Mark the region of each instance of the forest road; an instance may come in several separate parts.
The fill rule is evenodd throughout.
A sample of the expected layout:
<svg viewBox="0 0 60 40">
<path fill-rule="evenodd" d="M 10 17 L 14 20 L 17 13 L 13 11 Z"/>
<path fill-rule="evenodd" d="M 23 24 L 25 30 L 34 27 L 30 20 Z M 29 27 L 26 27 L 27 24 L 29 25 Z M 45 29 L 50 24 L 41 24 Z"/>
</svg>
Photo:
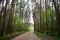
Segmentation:
<svg viewBox="0 0 60 40">
<path fill-rule="evenodd" d="M 27 33 L 23 33 L 23 34 L 16 37 L 11 40 L 51 40 L 51 38 L 50 37 L 44 38 L 40 38 L 32 32 L 25 32 Z"/>
<path fill-rule="evenodd" d="M 27 32 L 14 38 L 11 40 L 42 40 L 40 38 L 36 36 L 33 32 Z"/>
</svg>

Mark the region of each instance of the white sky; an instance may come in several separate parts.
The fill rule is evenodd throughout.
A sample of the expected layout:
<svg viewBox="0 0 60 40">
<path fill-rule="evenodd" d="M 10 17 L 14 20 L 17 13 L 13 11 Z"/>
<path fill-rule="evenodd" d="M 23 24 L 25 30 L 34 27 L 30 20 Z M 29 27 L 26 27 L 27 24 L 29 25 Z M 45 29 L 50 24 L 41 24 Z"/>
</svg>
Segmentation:
<svg viewBox="0 0 60 40">
<path fill-rule="evenodd" d="M 30 23 L 34 24 L 33 17 L 32 13 L 31 16 Z"/>
</svg>

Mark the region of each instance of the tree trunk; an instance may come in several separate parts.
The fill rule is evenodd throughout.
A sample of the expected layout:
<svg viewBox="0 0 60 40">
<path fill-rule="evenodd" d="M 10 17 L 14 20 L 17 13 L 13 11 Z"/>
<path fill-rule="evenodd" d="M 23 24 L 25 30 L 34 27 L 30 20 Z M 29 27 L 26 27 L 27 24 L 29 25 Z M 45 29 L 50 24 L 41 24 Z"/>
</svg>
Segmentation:
<svg viewBox="0 0 60 40">
<path fill-rule="evenodd" d="M 8 0 L 6 0 L 6 4 L 3 12 L 4 13 L 3 16 L 3 20 L 1 32 L 1 36 L 4 36 L 6 33 L 6 26 L 7 28 L 6 24 L 6 20 L 7 10 L 6 12 L 7 8 Z"/>
<path fill-rule="evenodd" d="M 14 0 L 12 0 L 11 7 L 11 11 L 8 24 L 8 32 L 11 33 L 13 32 L 13 28 L 14 20 Z"/>
<path fill-rule="evenodd" d="M 56 30 L 57 34 L 60 34 L 60 31 L 59 33 L 60 29 L 60 14 L 59 5 L 58 5 L 56 0 L 53 0 L 54 8 L 55 6 L 56 18 Z"/>
</svg>

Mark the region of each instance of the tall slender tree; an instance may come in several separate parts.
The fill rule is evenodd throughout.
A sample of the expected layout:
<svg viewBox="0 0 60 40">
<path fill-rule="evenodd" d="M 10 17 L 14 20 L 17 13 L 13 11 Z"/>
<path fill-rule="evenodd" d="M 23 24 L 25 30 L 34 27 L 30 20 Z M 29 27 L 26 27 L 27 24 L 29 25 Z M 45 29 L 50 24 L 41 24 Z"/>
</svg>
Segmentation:
<svg viewBox="0 0 60 40">
<path fill-rule="evenodd" d="M 56 14 L 55 12 L 56 16 L 56 22 L 57 26 L 56 24 L 56 30 L 57 34 L 60 34 L 59 30 L 60 32 L 60 17 L 59 19 L 60 15 L 60 12 L 59 7 L 58 0 L 53 0 L 54 8 L 55 6 L 55 10 Z"/>
<path fill-rule="evenodd" d="M 9 28 L 8 29 L 9 33 L 12 33 L 13 32 L 13 28 L 14 24 L 13 26 L 14 22 L 14 0 L 12 0 L 11 5 L 11 11 L 9 19 L 8 26 Z"/>
<path fill-rule="evenodd" d="M 1 36 L 4 36 L 6 32 L 6 26 L 7 28 L 6 24 L 6 20 L 7 10 L 8 0 L 6 0 L 6 4 L 3 12 L 3 20 L 1 32 Z"/>
</svg>

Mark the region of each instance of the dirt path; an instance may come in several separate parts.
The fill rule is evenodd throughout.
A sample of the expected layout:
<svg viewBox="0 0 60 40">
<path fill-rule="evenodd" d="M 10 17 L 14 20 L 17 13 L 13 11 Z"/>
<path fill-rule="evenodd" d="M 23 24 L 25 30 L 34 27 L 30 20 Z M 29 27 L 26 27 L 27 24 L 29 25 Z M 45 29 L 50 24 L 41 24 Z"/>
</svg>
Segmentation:
<svg viewBox="0 0 60 40">
<path fill-rule="evenodd" d="M 16 37 L 13 39 L 11 40 L 42 40 L 41 38 L 37 37 L 33 32 L 28 32 L 26 33 L 25 33 Z M 45 40 L 47 39 L 43 39 L 44 40 Z"/>
<path fill-rule="evenodd" d="M 21 35 L 16 37 L 17 38 L 11 39 L 14 40 L 42 40 L 36 36 L 33 32 L 28 32 L 26 33 L 25 33 Z"/>
</svg>

